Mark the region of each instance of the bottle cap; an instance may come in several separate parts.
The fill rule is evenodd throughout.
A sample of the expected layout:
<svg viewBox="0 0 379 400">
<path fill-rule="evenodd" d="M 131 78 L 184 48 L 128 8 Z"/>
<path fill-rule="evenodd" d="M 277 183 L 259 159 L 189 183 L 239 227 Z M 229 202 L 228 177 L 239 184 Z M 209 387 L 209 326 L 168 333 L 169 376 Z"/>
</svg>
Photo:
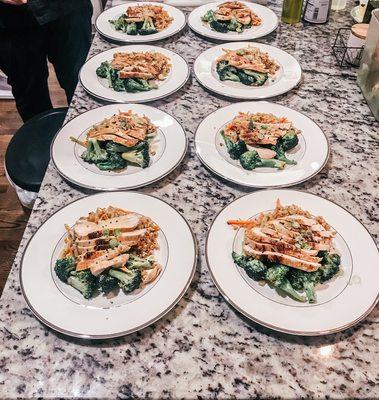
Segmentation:
<svg viewBox="0 0 379 400">
<path fill-rule="evenodd" d="M 366 39 L 367 34 L 368 30 L 369 24 L 359 23 L 361 24 L 354 24 L 351 28 L 351 30 L 354 35 L 355 36 L 361 39 Z"/>
</svg>

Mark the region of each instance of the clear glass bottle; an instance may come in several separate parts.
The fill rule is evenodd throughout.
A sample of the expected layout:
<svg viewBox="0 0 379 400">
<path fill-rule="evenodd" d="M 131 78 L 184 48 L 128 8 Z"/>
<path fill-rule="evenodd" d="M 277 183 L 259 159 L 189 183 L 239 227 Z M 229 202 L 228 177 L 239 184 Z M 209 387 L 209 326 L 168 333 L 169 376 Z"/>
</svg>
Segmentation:
<svg viewBox="0 0 379 400">
<path fill-rule="evenodd" d="M 328 22 L 331 6 L 331 0 L 307 0 L 304 9 L 303 16 L 303 20 L 310 23 L 317 24 L 323 24 Z"/>
<path fill-rule="evenodd" d="M 344 10 L 346 8 L 347 0 L 332 0 L 331 10 L 337 11 Z"/>
<path fill-rule="evenodd" d="M 283 3 L 281 20 L 285 23 L 290 24 L 295 24 L 299 22 L 301 18 L 303 0 L 284 0 Z"/>
</svg>

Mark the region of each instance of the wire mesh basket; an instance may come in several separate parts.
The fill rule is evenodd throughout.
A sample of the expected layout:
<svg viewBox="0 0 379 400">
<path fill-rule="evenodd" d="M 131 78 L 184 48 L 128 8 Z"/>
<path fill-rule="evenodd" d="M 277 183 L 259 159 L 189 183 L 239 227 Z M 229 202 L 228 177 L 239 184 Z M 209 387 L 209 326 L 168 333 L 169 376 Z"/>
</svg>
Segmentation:
<svg viewBox="0 0 379 400">
<path fill-rule="evenodd" d="M 339 28 L 336 38 L 332 47 L 333 53 L 335 56 L 340 67 L 359 67 L 361 58 L 363 53 L 363 47 L 348 47 L 348 39 L 350 35 L 351 29 L 349 28 Z"/>
</svg>

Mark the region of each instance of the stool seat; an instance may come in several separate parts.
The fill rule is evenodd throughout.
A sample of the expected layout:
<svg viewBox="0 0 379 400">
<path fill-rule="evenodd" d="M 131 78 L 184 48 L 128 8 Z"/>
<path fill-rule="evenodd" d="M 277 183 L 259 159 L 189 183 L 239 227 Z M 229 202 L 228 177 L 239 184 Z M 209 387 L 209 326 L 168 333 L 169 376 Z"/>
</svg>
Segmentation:
<svg viewBox="0 0 379 400">
<path fill-rule="evenodd" d="M 34 192 L 38 192 L 48 165 L 50 158 L 50 145 L 55 135 L 62 125 L 67 112 L 68 108 L 58 108 L 49 110 L 37 115 L 25 123 L 15 134 L 12 138 L 8 146 L 5 157 L 5 165 L 7 173 L 13 182 L 22 189 Z"/>
</svg>

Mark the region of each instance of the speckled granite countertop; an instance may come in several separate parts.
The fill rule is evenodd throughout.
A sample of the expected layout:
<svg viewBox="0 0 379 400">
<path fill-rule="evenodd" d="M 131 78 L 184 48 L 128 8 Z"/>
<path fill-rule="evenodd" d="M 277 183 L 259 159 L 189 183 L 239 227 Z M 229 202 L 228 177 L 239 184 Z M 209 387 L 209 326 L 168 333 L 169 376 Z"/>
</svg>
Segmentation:
<svg viewBox="0 0 379 400">
<path fill-rule="evenodd" d="M 308 397 L 313 398 L 379 398 L 379 311 L 378 307 L 359 325 L 342 333 L 319 338 L 300 338 L 274 332 L 247 321 L 226 303 L 213 284 L 206 267 L 203 252 L 206 232 L 216 213 L 233 199 L 248 191 L 220 180 L 205 169 L 195 155 L 192 138 L 198 123 L 208 114 L 219 107 L 230 103 L 203 90 L 193 78 L 179 93 L 153 104 L 175 115 L 186 129 L 190 142 L 188 154 L 181 166 L 162 181 L 141 190 L 163 198 L 180 211 L 190 222 L 199 241 L 201 256 L 193 282 L 186 295 L 170 313 L 153 325 L 139 332 L 117 340 L 97 341 L 71 339 L 46 328 L 32 315 L 25 302 L 19 286 L 19 264 L 21 253 L 34 231 L 58 208 L 86 194 L 67 185 L 50 165 L 0 303 L 0 398 L 64 398 L 135 398 L 245 398 L 254 396 L 288 398 Z M 277 32 L 261 40 L 288 51 L 300 61 L 305 75 L 300 87 L 274 100 L 304 112 L 321 125 L 331 142 L 331 158 L 322 173 L 297 188 L 321 195 L 344 206 L 361 220 L 377 239 L 379 233 L 378 214 L 378 128 L 356 84 L 354 72 L 339 69 L 331 53 L 331 44 L 339 27 L 352 24 L 346 12 L 333 14 L 329 25 L 301 27 L 281 26 Z M 187 30 L 182 34 L 160 44 L 181 53 L 191 65 L 199 52 L 213 45 Z M 103 104 L 89 97 L 79 85 L 67 119 Z M 96 35 L 90 56 L 112 46 Z"/>
</svg>

